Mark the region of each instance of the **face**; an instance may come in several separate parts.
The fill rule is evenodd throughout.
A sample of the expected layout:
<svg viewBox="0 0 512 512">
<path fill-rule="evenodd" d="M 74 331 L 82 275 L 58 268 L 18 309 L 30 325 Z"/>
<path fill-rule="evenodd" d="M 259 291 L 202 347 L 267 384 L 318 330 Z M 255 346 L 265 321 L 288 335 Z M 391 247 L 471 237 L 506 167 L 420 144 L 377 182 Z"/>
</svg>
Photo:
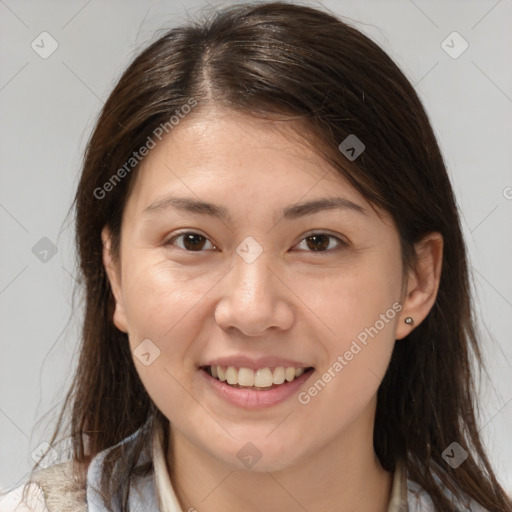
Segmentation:
<svg viewBox="0 0 512 512">
<path fill-rule="evenodd" d="M 399 236 L 389 216 L 376 214 L 362 196 L 311 150 L 273 123 L 219 110 L 186 119 L 144 158 L 124 211 L 120 245 L 121 263 L 116 267 L 109 258 L 107 228 L 101 233 L 106 244 L 105 261 L 116 300 L 115 325 L 128 334 L 137 372 L 152 399 L 172 424 L 173 435 L 211 457 L 235 468 L 243 468 L 246 443 L 251 442 L 263 456 L 255 469 L 265 471 L 289 467 L 347 437 L 355 424 L 368 433 L 373 425 L 377 389 L 385 373 L 396 339 L 405 336 L 402 270 Z"/>
</svg>

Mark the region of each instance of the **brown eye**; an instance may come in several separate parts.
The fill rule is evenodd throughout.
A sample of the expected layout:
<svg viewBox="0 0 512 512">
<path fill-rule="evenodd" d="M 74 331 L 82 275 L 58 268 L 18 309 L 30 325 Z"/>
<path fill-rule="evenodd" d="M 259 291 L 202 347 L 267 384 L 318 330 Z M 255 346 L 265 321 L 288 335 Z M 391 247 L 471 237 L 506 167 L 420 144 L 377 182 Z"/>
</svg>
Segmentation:
<svg viewBox="0 0 512 512">
<path fill-rule="evenodd" d="M 173 237 L 167 241 L 164 245 L 175 245 L 173 241 L 181 239 L 183 244 L 177 246 L 187 251 L 196 252 L 200 252 L 204 247 L 206 243 L 210 243 L 213 249 L 215 248 L 208 239 L 204 236 L 198 233 L 192 232 L 186 232 Z"/>
<path fill-rule="evenodd" d="M 307 236 L 303 240 L 299 246 L 305 243 L 306 244 L 307 252 L 333 252 L 343 248 L 348 245 L 348 244 L 336 236 L 325 233 L 315 233 Z M 334 246 L 331 241 L 331 240 L 335 240 Z"/>
</svg>

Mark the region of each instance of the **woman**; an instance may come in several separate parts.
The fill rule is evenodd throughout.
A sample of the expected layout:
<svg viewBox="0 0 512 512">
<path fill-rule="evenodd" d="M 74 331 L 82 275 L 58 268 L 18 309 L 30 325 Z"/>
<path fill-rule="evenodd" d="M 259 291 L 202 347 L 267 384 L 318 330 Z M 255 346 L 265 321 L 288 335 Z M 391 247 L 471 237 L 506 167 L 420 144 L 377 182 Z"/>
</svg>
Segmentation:
<svg viewBox="0 0 512 512">
<path fill-rule="evenodd" d="M 512 511 L 512 503 L 493 473 L 476 427 L 471 357 L 482 363 L 469 293 L 467 259 L 454 195 L 428 117 L 411 85 L 382 49 L 354 28 L 320 10 L 279 2 L 231 7 L 203 22 L 173 29 L 140 54 L 127 69 L 104 106 L 87 149 L 76 199 L 77 247 L 86 295 L 83 341 L 77 371 L 51 443 L 59 436 L 65 412 L 70 408 L 71 460 L 34 473 L 23 495 L 35 510 L 145 510 L 188 511 L 273 510 L 348 511 L 465 510 Z M 20 501 L 21 485 L 3 503 Z"/>
</svg>

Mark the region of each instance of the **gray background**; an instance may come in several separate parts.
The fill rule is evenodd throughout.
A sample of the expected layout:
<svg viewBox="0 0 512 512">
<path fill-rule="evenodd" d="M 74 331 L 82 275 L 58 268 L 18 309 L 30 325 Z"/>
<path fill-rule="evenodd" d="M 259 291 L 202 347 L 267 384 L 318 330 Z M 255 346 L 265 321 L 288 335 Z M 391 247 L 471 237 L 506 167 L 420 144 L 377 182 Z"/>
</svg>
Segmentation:
<svg viewBox="0 0 512 512">
<path fill-rule="evenodd" d="M 99 110 L 126 65 L 142 47 L 156 38 L 155 30 L 174 26 L 208 5 L 203 1 L 43 1 L 0 0 L 1 69 L 0 74 L 0 219 L 1 235 L 0 294 L 1 336 L 0 369 L 0 488 L 9 488 L 24 478 L 33 462 L 30 454 L 49 438 L 76 362 L 82 304 L 72 302 L 75 269 L 72 217 L 66 218 L 77 182 L 82 153 Z M 512 343 L 510 333 L 512 310 L 512 171 L 511 131 L 512 117 L 512 0 L 446 1 L 407 0 L 385 1 L 325 1 L 322 5 L 351 20 L 354 25 L 379 43 L 393 58 L 416 87 L 428 111 L 446 159 L 461 211 L 478 300 L 476 306 L 491 380 L 482 379 L 480 430 L 500 479 L 512 490 Z M 31 47 L 32 41 L 42 46 L 40 34 L 46 31 L 57 41 L 58 49 L 45 60 Z M 470 46 L 455 59 L 444 50 L 459 53 L 464 41 L 451 37 L 442 47 L 442 42 L 456 30 Z M 44 49 L 52 48 L 46 35 Z M 214 2 L 218 8 L 228 3 Z M 53 243 L 58 251 L 52 256 Z"/>
</svg>

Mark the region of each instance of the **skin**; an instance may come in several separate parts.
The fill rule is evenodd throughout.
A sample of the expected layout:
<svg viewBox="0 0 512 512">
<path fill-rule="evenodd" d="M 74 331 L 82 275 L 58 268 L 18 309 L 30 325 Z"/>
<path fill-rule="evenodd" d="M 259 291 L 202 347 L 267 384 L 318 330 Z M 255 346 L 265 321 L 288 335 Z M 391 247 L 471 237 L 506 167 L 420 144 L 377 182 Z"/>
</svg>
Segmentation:
<svg viewBox="0 0 512 512">
<path fill-rule="evenodd" d="M 398 232 L 386 212 L 377 215 L 366 200 L 333 169 L 282 126 L 215 108 L 187 117 L 143 159 L 124 212 L 119 263 L 111 255 L 108 227 L 103 228 L 104 262 L 116 301 L 114 324 L 128 335 L 132 351 L 146 338 L 159 348 L 160 354 L 148 367 L 134 356 L 135 366 L 150 396 L 171 423 L 167 466 L 183 511 L 194 507 L 201 512 L 260 511 L 387 511 L 393 476 L 382 468 L 372 446 L 377 390 L 388 366 L 395 341 L 403 338 L 425 318 L 434 303 L 439 284 L 443 246 L 441 234 L 431 233 L 415 246 L 419 261 L 404 283 Z M 295 396 L 264 410 L 248 411 L 221 400 L 199 377 L 197 366 L 212 358 L 242 353 L 251 357 L 273 355 L 298 360 L 316 369 L 301 390 L 307 390 L 348 348 L 357 335 L 376 322 L 397 300 L 404 308 L 305 406 Z M 171 208 L 143 213 L 147 206 L 171 194 L 211 202 L 229 209 L 230 221 Z M 280 210 L 298 202 L 339 195 L 365 208 L 366 215 L 352 210 L 327 210 L 290 220 L 280 218 Z M 236 253 L 236 247 L 251 235 L 264 250 L 250 265 Z M 247 442 L 253 442 L 263 457 L 250 469 L 236 455 Z M 349 245 L 340 247 L 337 238 L 322 239 L 320 252 L 307 236 L 313 231 L 337 237 Z M 198 249 L 192 251 L 183 238 L 173 238 L 188 231 L 199 232 Z M 406 316 L 414 317 L 414 327 L 403 323 Z"/>
</svg>

